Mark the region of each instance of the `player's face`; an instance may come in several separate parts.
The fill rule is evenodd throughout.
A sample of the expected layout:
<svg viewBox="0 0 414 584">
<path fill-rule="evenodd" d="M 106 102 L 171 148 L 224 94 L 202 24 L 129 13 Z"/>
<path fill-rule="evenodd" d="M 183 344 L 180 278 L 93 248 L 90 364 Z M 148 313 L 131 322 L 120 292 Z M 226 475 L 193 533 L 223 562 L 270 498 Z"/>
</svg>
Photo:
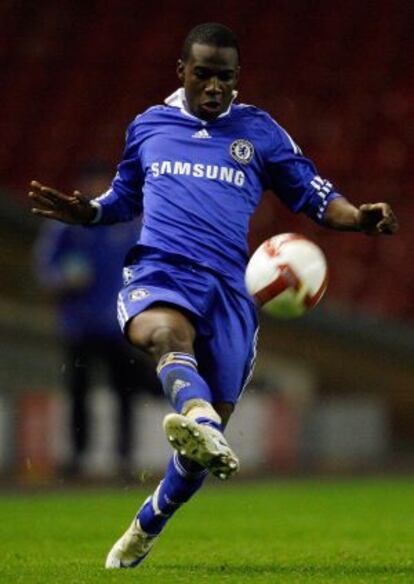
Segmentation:
<svg viewBox="0 0 414 584">
<path fill-rule="evenodd" d="M 178 60 L 177 74 L 184 87 L 189 109 L 196 116 L 207 121 L 212 121 L 228 109 L 232 99 L 232 93 L 236 86 L 240 70 L 237 51 L 233 47 L 221 48 L 195 43 L 192 47 L 191 54 L 186 62 Z"/>
</svg>

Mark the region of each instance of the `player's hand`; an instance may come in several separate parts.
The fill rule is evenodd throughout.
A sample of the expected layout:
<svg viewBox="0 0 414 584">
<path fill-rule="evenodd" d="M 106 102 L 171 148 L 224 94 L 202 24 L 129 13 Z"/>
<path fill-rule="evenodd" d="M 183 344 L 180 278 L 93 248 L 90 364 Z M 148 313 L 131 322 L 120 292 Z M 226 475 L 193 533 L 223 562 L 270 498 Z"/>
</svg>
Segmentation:
<svg viewBox="0 0 414 584">
<path fill-rule="evenodd" d="M 88 224 L 93 220 L 96 214 L 96 209 L 90 204 L 89 199 L 78 191 L 76 191 L 71 195 L 64 194 L 52 188 L 43 185 L 36 181 L 31 181 L 30 185 L 31 191 L 27 194 L 33 203 L 31 211 L 32 213 L 49 219 L 53 219 L 67 223 L 74 224 Z"/>
<path fill-rule="evenodd" d="M 359 228 L 364 232 L 370 235 L 383 234 L 391 235 L 397 231 L 399 226 L 398 221 L 389 204 L 385 203 L 375 203 L 371 204 L 363 204 L 359 207 L 358 212 Z"/>
</svg>

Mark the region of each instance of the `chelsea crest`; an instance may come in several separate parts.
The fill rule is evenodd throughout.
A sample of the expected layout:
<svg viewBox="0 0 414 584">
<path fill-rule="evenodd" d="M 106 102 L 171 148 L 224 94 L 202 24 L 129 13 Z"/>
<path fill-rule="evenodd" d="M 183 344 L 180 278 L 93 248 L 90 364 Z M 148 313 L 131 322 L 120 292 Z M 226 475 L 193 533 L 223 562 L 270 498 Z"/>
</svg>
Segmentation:
<svg viewBox="0 0 414 584">
<path fill-rule="evenodd" d="M 254 155 L 254 148 L 251 142 L 247 140 L 243 139 L 236 139 L 230 146 L 230 153 L 233 159 L 240 163 L 244 164 L 248 164 L 252 159 Z"/>
</svg>

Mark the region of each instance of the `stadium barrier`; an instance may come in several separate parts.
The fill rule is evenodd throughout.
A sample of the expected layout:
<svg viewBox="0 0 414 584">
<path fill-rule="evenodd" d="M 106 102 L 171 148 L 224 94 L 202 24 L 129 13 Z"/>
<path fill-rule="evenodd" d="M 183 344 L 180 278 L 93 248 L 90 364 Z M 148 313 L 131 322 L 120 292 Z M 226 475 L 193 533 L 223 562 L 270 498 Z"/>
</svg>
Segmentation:
<svg viewBox="0 0 414 584">
<path fill-rule="evenodd" d="M 305 470 L 324 471 L 351 471 L 362 468 L 374 468 L 384 462 L 389 452 L 390 442 L 389 421 L 383 404 L 375 398 L 352 400 L 335 397 L 326 402 L 315 400 L 308 406 L 297 405 L 292 399 L 280 394 L 265 394 L 253 391 L 245 396 L 228 428 L 228 438 L 241 457 L 244 476 L 295 473 Z M 16 418 L 15 437 L 15 469 L 19 478 L 28 484 L 42 483 L 55 475 L 70 461 L 69 422 L 69 403 L 66 395 L 61 391 L 40 392 L 21 394 L 15 403 Z M 131 463 L 131 471 L 142 480 L 162 473 L 171 451 L 162 431 L 162 421 L 169 408 L 163 400 L 148 396 L 139 396 L 134 403 L 133 459 Z M 103 479 L 117 476 L 119 462 L 115 448 L 117 402 L 109 388 L 97 385 L 91 393 L 89 402 L 91 410 L 91 443 L 82 461 L 82 474 L 87 478 Z M 11 452 L 3 452 L 0 462 L 12 459 Z"/>
</svg>

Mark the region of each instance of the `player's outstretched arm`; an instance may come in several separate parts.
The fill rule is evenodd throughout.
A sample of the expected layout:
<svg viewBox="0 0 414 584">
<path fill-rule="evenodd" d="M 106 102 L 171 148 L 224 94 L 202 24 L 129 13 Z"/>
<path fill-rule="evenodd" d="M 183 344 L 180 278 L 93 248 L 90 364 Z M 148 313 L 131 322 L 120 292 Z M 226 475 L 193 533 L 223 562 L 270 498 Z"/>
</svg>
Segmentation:
<svg viewBox="0 0 414 584">
<path fill-rule="evenodd" d="M 96 215 L 97 209 L 90 203 L 89 199 L 78 191 L 74 191 L 73 195 L 68 195 L 60 192 L 55 189 L 43 185 L 36 181 L 31 181 L 30 186 L 31 189 L 28 195 L 33 204 L 31 211 L 32 213 L 49 219 L 53 219 L 71 224 L 87 224 L 92 222 Z"/>
<path fill-rule="evenodd" d="M 363 204 L 358 208 L 353 205 L 343 197 L 339 197 L 332 200 L 325 211 L 324 220 L 325 225 L 334 229 L 349 231 L 359 231 L 370 235 L 383 234 L 391 235 L 398 230 L 398 221 L 389 204 L 381 202 L 377 203 Z"/>
</svg>

